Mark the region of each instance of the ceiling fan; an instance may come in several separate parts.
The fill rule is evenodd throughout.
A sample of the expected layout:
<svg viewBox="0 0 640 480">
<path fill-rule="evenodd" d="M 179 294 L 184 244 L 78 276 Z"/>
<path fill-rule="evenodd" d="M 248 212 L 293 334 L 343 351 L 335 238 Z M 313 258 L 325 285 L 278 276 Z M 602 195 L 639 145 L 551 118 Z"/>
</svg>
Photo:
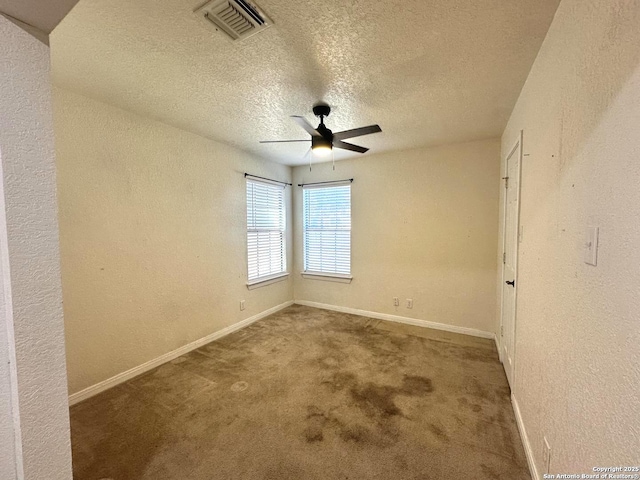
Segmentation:
<svg viewBox="0 0 640 480">
<path fill-rule="evenodd" d="M 311 148 L 313 152 L 321 156 L 326 156 L 331 154 L 333 148 L 338 148 L 361 153 L 366 153 L 369 149 L 364 147 L 345 142 L 343 140 L 360 136 L 381 132 L 379 125 L 372 125 L 334 133 L 324 125 L 324 118 L 329 116 L 331 110 L 330 106 L 324 103 L 319 103 L 313 106 L 313 113 L 320 118 L 320 123 L 317 128 L 311 126 L 303 116 L 292 116 L 293 120 L 311 135 L 311 139 L 303 140 L 260 141 L 260 143 L 280 143 L 307 142 L 311 141 Z"/>
</svg>

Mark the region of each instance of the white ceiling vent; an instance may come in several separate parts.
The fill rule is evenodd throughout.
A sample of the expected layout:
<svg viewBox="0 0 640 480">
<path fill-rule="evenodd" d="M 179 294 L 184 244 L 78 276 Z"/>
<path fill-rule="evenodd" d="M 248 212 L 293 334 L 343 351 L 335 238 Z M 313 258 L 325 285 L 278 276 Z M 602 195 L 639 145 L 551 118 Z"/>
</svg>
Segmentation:
<svg viewBox="0 0 640 480">
<path fill-rule="evenodd" d="M 244 0 L 211 0 L 196 9 L 195 13 L 201 16 L 205 22 L 219 30 L 221 30 L 234 40 L 244 39 L 267 28 L 273 24 L 273 23 L 258 7 Z"/>
</svg>

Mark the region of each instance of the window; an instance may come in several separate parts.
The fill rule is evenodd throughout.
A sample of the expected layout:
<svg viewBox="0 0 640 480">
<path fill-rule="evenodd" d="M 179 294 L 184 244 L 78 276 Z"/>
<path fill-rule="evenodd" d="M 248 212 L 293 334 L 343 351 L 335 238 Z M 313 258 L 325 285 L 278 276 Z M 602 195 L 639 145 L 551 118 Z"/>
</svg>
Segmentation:
<svg viewBox="0 0 640 480">
<path fill-rule="evenodd" d="M 248 286 L 278 277 L 286 273 L 285 222 L 285 209 L 284 186 L 265 182 L 247 179 L 247 241 L 248 263 Z"/>
<path fill-rule="evenodd" d="M 350 278 L 351 270 L 350 260 L 351 250 L 351 182 L 333 183 L 329 185 L 308 185 L 303 187 L 304 273 Z"/>
</svg>

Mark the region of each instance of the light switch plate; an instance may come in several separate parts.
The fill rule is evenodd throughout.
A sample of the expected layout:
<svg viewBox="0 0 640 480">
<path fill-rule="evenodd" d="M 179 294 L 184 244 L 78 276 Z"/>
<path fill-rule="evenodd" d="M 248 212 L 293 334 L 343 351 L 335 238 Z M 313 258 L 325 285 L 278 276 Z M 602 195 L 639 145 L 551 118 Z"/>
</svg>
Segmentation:
<svg viewBox="0 0 640 480">
<path fill-rule="evenodd" d="M 586 232 L 584 250 L 584 263 L 595 266 L 597 265 L 597 255 L 598 245 L 599 231 L 599 227 L 588 227 Z"/>
</svg>

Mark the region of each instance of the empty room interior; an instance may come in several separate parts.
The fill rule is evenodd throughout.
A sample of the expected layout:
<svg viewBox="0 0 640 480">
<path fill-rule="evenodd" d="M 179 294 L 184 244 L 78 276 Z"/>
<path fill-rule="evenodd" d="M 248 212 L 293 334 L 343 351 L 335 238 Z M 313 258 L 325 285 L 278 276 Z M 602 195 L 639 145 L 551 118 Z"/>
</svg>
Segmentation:
<svg viewBox="0 0 640 480">
<path fill-rule="evenodd" d="M 0 0 L 0 249 L 2 317 L 0 324 L 0 478 L 7 480 L 416 479 L 539 480 L 545 478 L 640 478 L 640 4 L 635 0 L 383 0 L 379 1 L 189 0 Z"/>
</svg>

